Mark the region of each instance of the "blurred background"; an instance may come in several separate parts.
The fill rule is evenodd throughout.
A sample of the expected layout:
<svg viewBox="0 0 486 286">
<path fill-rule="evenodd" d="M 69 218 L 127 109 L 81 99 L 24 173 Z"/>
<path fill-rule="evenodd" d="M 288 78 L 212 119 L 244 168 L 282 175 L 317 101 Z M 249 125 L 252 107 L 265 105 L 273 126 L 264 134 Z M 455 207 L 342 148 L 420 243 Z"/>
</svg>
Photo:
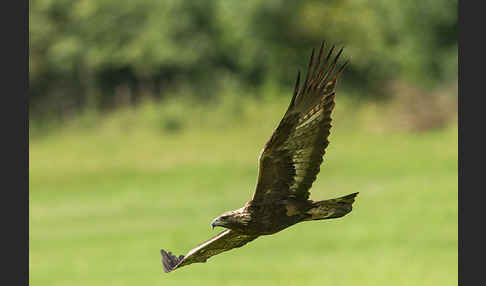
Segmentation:
<svg viewBox="0 0 486 286">
<path fill-rule="evenodd" d="M 193 1 L 31 0 L 29 18 L 30 160 L 30 280 L 32 285 L 287 285 L 457 285 L 457 0 L 406 1 L 364 0 L 325 1 L 233 0 Z M 312 48 L 318 48 L 324 39 L 328 46 L 344 47 L 343 60 L 350 60 L 338 86 L 329 146 L 320 173 L 311 191 L 311 199 L 326 199 L 360 191 L 353 213 L 341 219 L 299 224 L 276 235 L 260 238 L 240 249 L 213 257 L 205 264 L 195 264 L 166 275 L 161 269 L 160 247 L 181 255 L 218 232 L 210 230 L 210 221 L 223 211 L 240 207 L 252 196 L 257 176 L 257 156 L 285 112 L 290 100 L 298 71 L 305 71 Z"/>
</svg>

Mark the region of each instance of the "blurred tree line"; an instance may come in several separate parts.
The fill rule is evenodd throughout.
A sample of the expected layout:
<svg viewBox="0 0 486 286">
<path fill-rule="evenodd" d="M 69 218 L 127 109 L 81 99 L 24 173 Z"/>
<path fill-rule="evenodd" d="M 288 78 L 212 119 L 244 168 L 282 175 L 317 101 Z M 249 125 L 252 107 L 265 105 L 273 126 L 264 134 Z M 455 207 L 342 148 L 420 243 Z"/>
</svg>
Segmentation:
<svg viewBox="0 0 486 286">
<path fill-rule="evenodd" d="M 114 0 L 97 1 L 93 0 L 32 0 L 30 4 L 30 110 L 32 118 L 57 117 L 87 108 L 109 108 L 121 98 L 135 104 L 142 96 L 168 97 L 183 89 L 202 99 L 219 96 L 218 91 L 231 81 L 237 81 L 237 88 L 251 95 L 253 89 L 268 83 L 292 89 L 298 69 L 304 70 L 312 47 L 318 47 L 323 39 L 330 43 L 345 47 L 344 57 L 350 60 L 343 88 L 360 92 L 363 96 L 383 94 L 382 88 L 390 79 L 426 87 L 434 87 L 444 82 L 457 80 L 457 0 L 394 1 L 386 0 L 331 0 L 327 1 L 309 0 L 294 1 L 272 0 L 198 0 L 140 0 L 136 1 Z"/>
</svg>

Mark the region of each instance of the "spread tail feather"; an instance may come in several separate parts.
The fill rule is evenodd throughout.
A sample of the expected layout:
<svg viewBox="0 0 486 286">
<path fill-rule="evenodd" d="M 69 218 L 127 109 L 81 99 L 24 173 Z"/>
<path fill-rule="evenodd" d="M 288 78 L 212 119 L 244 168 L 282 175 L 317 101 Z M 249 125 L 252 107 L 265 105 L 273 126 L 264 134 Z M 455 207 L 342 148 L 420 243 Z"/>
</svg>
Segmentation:
<svg viewBox="0 0 486 286">
<path fill-rule="evenodd" d="M 317 220 L 337 218 L 341 217 L 347 214 L 352 211 L 352 206 L 358 193 L 358 192 L 338 198 L 326 200 L 316 201 L 313 202 L 313 207 L 306 213 L 311 216 L 305 220 Z"/>
</svg>

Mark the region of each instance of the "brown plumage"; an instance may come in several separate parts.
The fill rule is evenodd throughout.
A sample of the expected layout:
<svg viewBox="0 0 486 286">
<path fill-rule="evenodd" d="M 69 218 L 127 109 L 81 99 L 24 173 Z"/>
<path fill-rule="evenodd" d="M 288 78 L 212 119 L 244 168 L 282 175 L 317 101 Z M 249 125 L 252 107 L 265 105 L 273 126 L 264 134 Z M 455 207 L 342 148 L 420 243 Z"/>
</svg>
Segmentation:
<svg viewBox="0 0 486 286">
<path fill-rule="evenodd" d="M 329 143 L 328 138 L 331 126 L 331 114 L 334 107 L 335 89 L 338 78 L 343 71 L 346 63 L 336 69 L 342 48 L 333 59 L 333 46 L 324 58 L 324 42 L 320 48 L 316 63 L 314 63 L 314 49 L 310 59 L 304 83 L 300 87 L 300 71 L 298 74 L 295 89 L 289 107 L 278 126 L 260 154 L 257 186 L 253 198 L 240 209 L 223 213 L 212 222 L 212 226 L 220 226 L 228 228 L 214 237 L 192 249 L 186 256 L 181 255 L 177 257 L 161 249 L 163 269 L 167 272 L 196 262 L 204 262 L 210 257 L 234 248 L 240 247 L 262 235 L 274 234 L 290 226 L 303 221 L 328 219 L 341 217 L 350 212 L 357 193 L 334 199 L 318 201 L 309 200 L 309 191 L 319 172 L 325 150 Z"/>
</svg>

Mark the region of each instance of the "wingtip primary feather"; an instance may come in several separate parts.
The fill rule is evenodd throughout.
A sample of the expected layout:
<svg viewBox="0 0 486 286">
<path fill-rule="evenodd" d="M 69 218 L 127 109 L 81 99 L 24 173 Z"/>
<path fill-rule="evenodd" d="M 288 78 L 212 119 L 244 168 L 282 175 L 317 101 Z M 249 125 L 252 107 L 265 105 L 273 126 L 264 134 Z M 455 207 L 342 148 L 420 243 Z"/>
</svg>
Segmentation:
<svg viewBox="0 0 486 286">
<path fill-rule="evenodd" d="M 338 81 L 339 76 L 340 77 L 348 63 L 350 62 L 348 61 L 344 61 L 346 62 L 342 65 L 341 66 L 334 75 L 331 80 L 329 80 L 325 86 L 323 85 L 320 87 L 324 89 L 330 87 L 328 88 L 334 89 Z M 327 81 L 327 77 L 326 75 L 326 79 Z M 323 83 L 325 82 L 324 80 Z"/>
<path fill-rule="evenodd" d="M 293 96 L 291 100 L 290 106 L 293 106 L 295 102 L 295 100 L 299 90 L 300 78 L 300 70 L 298 70 L 297 78 L 296 83 L 294 90 Z"/>
<path fill-rule="evenodd" d="M 171 252 L 167 252 L 163 249 L 160 250 L 160 251 L 162 258 L 162 265 L 165 273 L 169 273 L 169 272 L 173 271 L 184 258 L 183 254 L 178 257 L 174 256 Z"/>
<path fill-rule="evenodd" d="M 334 60 L 330 66 L 322 82 L 323 83 L 327 82 L 328 79 L 331 74 L 334 70 L 341 55 L 344 49 L 343 46 L 338 52 L 334 59 Z"/>
<path fill-rule="evenodd" d="M 334 44 L 330 49 L 322 66 L 320 71 L 317 76 L 317 88 L 320 88 L 323 82 L 324 75 L 325 77 L 326 75 L 326 68 L 332 55 L 335 48 Z"/>
<path fill-rule="evenodd" d="M 340 76 L 340 75 L 344 70 L 347 65 L 348 65 L 349 61 L 350 60 L 346 60 L 342 66 L 341 66 L 336 74 L 335 78 L 336 76 L 336 78 Z"/>
<path fill-rule="evenodd" d="M 324 49 L 324 45 L 325 41 L 323 41 L 319 50 L 319 54 L 317 60 L 317 62 L 314 67 L 311 77 L 310 77 L 308 82 L 306 86 L 305 84 L 305 89 L 302 90 L 303 95 L 304 94 L 308 92 L 312 89 L 316 87 L 317 85 L 315 84 L 318 77 L 319 71 L 321 64 Z"/>
<path fill-rule="evenodd" d="M 319 89 L 334 88 L 338 78 L 341 75 L 349 61 L 345 61 L 345 62 L 334 74 L 330 79 L 331 74 L 332 74 L 336 67 L 338 61 L 344 49 L 344 47 L 342 47 L 338 52 L 334 58 L 334 59 L 325 73 L 323 73 L 319 80 L 319 84 L 317 86 Z M 334 48 L 334 46 L 333 46 L 326 60 L 326 66 Z"/>
<path fill-rule="evenodd" d="M 325 89 L 330 88 L 332 92 L 338 78 L 344 70 L 348 63 L 347 61 L 340 67 L 336 70 L 336 66 L 344 49 L 342 46 L 334 57 L 333 53 L 336 48 L 335 44 L 331 46 L 323 62 L 323 59 L 325 48 L 325 41 L 323 41 L 319 49 L 319 53 L 316 60 L 315 58 L 317 49 L 313 48 L 310 57 L 304 82 L 301 86 L 300 81 L 300 71 L 298 71 L 297 79 L 293 95 L 289 105 L 289 109 L 304 100 L 307 94 L 316 89 Z"/>
<path fill-rule="evenodd" d="M 314 62 L 315 48 L 313 48 L 312 51 L 311 56 L 309 62 L 308 68 L 306 74 L 305 80 L 302 89 L 302 94 L 307 89 L 309 82 L 311 70 Z"/>
</svg>

